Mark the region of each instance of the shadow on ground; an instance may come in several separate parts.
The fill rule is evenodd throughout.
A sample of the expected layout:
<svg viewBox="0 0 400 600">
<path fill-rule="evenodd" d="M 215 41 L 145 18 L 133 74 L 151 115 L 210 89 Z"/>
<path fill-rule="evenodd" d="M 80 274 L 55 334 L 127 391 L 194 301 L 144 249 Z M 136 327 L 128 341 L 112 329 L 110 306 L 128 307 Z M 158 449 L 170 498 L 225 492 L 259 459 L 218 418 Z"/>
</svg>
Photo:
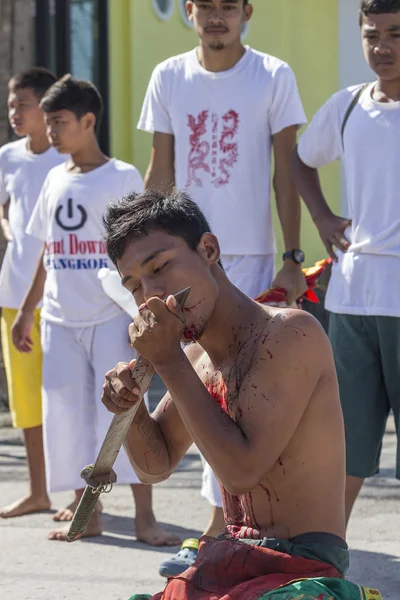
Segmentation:
<svg viewBox="0 0 400 600">
<path fill-rule="evenodd" d="M 102 512 L 104 530 L 102 536 L 94 538 L 82 539 L 80 543 L 85 543 L 134 548 L 140 549 L 146 551 L 158 551 L 171 554 L 175 552 L 174 547 L 153 547 L 136 540 L 133 519 L 129 517 L 111 515 L 110 513 Z M 159 522 L 160 525 L 169 532 L 177 535 L 183 540 L 189 538 L 199 538 L 202 533 L 200 530 L 188 529 L 174 524 Z"/>
<path fill-rule="evenodd" d="M 378 588 L 384 600 L 397 600 L 400 596 L 400 562 L 399 558 L 390 554 L 357 550 L 351 550 L 350 561 L 350 569 L 348 575 L 348 579 L 362 586 L 374 588 Z"/>
</svg>

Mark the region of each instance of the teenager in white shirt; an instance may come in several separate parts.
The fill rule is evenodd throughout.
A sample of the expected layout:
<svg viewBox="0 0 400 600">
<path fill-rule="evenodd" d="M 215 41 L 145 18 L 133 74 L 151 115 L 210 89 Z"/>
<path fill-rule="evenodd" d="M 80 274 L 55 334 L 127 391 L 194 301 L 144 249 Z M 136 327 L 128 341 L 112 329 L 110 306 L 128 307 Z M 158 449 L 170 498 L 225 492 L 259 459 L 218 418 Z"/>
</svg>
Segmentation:
<svg viewBox="0 0 400 600">
<path fill-rule="evenodd" d="M 335 94 L 317 113 L 301 139 L 293 160 L 295 179 L 328 252 L 335 261 L 326 298 L 326 307 L 330 312 L 330 335 L 336 362 L 346 429 L 347 462 L 346 509 L 347 522 L 365 478 L 375 475 L 378 471 L 382 440 L 389 411 L 393 409 L 398 435 L 400 410 L 400 237 L 399 187 L 400 127 L 400 0 L 361 0 L 360 22 L 364 54 L 369 66 L 377 74 L 377 80 L 370 85 L 350 87 Z M 320 186 L 318 168 L 337 159 L 342 160 L 346 176 L 348 205 L 348 215 L 344 219 L 333 214 Z M 400 449 L 398 444 L 397 455 L 397 478 L 400 478 Z"/>
<path fill-rule="evenodd" d="M 18 309 L 31 281 L 42 246 L 38 240 L 26 234 L 25 230 L 40 192 L 41 187 L 49 170 L 65 160 L 50 144 L 46 134 L 44 119 L 39 103 L 47 89 L 56 81 L 56 77 L 46 69 L 34 67 L 12 77 L 8 85 L 8 114 L 11 128 L 21 139 L 4 145 L 0 150 L 0 200 L 1 226 L 7 245 L 0 272 L 0 291 L 2 352 L 6 371 L 9 403 L 13 426 L 22 429 L 26 448 L 30 487 L 29 494 L 0 509 L 0 518 L 14 517 L 51 508 L 46 488 L 42 433 L 42 416 L 41 383 L 42 357 L 39 326 L 40 308 L 34 307 L 31 337 L 34 343 L 31 354 L 23 356 L 14 348 L 11 338 L 11 327 Z"/>
<path fill-rule="evenodd" d="M 39 239 L 43 249 L 32 284 L 18 314 L 13 330 L 14 343 L 21 352 L 28 351 L 33 308 L 43 296 L 42 321 L 44 440 L 48 487 L 55 491 L 75 489 L 76 501 L 61 514 L 60 520 L 69 520 L 83 491 L 80 470 L 86 465 L 94 462 L 110 423 L 110 419 L 100 402 L 104 375 L 110 360 L 132 360 L 133 354 L 128 335 L 129 316 L 105 294 L 98 276 L 99 269 L 108 267 L 108 258 L 102 238 L 102 215 L 108 203 L 121 197 L 129 191 L 142 190 L 143 180 L 135 167 L 104 155 L 99 148 L 94 129 L 101 116 L 102 102 L 99 93 L 91 83 L 66 77 L 51 87 L 41 102 L 49 136 L 53 145 L 60 153 L 70 153 L 70 160 L 51 171 L 45 181 L 36 207 L 26 230 Z M 136 538 L 153 545 L 177 544 L 178 539 L 159 528 L 152 511 L 151 488 L 140 484 L 131 469 L 125 453 L 121 451 L 115 464 L 119 483 L 131 483 L 136 506 Z M 99 506 L 86 529 L 85 536 L 99 535 L 102 529 Z M 50 532 L 49 539 L 65 540 L 68 527 Z"/>
<path fill-rule="evenodd" d="M 230 280 L 249 296 L 255 297 L 272 284 L 287 289 L 289 304 L 303 294 L 306 288 L 301 266 L 304 256 L 300 249 L 300 203 L 289 169 L 290 154 L 295 145 L 297 128 L 306 121 L 293 72 L 288 65 L 279 59 L 242 45 L 240 37 L 242 25 L 250 20 L 253 10 L 247 0 L 193 0 L 186 3 L 187 14 L 199 38 L 199 47 L 163 62 L 155 68 L 148 87 L 138 127 L 153 134 L 153 149 L 144 187 L 154 187 L 165 191 L 174 185 L 179 189 L 185 189 L 202 210 L 221 244 L 222 262 Z M 219 487 L 207 464 L 204 472 L 202 493 L 213 506 L 213 516 L 204 534 L 216 536 L 224 526 Z M 283 267 L 274 280 L 275 244 L 270 203 L 271 167 L 272 152 L 275 159 L 273 182 L 286 250 Z M 162 565 L 160 572 L 164 575 L 176 574 L 191 561 L 196 552 L 196 544 L 190 541 L 176 560 Z"/>
</svg>

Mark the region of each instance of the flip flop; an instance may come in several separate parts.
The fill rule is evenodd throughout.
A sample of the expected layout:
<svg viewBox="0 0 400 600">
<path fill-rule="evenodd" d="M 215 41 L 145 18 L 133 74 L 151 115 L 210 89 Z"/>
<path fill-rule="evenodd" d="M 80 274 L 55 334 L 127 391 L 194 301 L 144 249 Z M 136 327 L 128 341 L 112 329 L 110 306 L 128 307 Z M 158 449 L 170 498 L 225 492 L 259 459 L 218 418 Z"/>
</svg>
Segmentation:
<svg viewBox="0 0 400 600">
<path fill-rule="evenodd" d="M 159 568 L 159 574 L 165 578 L 176 576 L 182 573 L 194 563 L 198 554 L 199 542 L 197 539 L 191 538 L 183 541 L 181 548 L 176 555 L 162 562 Z"/>
</svg>

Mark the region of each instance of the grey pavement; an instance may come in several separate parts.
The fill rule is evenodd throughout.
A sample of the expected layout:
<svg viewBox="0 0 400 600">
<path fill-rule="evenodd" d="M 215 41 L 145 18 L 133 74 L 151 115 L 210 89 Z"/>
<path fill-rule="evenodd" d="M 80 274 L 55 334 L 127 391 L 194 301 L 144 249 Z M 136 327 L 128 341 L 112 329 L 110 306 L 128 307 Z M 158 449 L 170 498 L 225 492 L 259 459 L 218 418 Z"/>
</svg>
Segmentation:
<svg viewBox="0 0 400 600">
<path fill-rule="evenodd" d="M 165 581 L 158 575 L 158 564 L 172 552 L 169 548 L 154 549 L 135 541 L 133 518 L 133 506 L 130 489 L 117 485 L 104 502 L 104 534 L 97 538 L 70 544 L 48 541 L 45 536 L 52 527 L 51 512 L 0 521 L 0 598 L 18 600 L 127 600 L 135 592 L 154 593 L 163 589 Z M 356 582 L 380 589 L 385 600 L 400 600 L 400 485 L 394 478 L 394 469 L 396 438 L 391 422 L 385 437 L 381 474 L 367 483 L 357 504 L 348 534 L 352 563 L 349 578 Z M 156 513 L 160 521 L 183 538 L 199 535 L 209 519 L 209 510 L 206 502 L 200 497 L 201 463 L 197 450 L 192 448 L 170 480 L 154 488 L 154 502 Z M 6 503 L 25 493 L 27 484 L 27 472 L 24 449 L 19 432 L 7 427 L 0 428 L 0 504 Z M 72 499 L 69 493 L 59 493 L 52 496 L 54 508 L 61 507 Z"/>
</svg>

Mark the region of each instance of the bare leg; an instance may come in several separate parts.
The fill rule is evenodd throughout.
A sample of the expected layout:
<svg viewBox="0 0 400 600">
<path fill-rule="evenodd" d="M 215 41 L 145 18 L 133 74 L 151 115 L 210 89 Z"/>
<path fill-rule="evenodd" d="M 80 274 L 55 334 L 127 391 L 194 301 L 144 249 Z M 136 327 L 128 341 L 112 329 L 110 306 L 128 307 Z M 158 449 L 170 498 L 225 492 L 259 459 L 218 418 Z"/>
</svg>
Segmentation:
<svg viewBox="0 0 400 600">
<path fill-rule="evenodd" d="M 87 526 L 82 536 L 83 537 L 93 537 L 101 535 L 103 530 L 101 521 L 100 510 L 96 509 Z M 52 531 L 48 534 L 48 540 L 66 541 L 66 537 L 69 529 L 69 523 L 68 525 Z M 78 489 L 80 490 L 75 490 L 76 502 L 78 503 L 85 489 Z"/>
<path fill-rule="evenodd" d="M 135 526 L 137 539 L 152 546 L 175 546 L 181 544 L 181 539 L 177 536 L 166 531 L 156 522 L 152 507 L 152 486 L 140 484 L 131 485 L 136 507 Z"/>
<path fill-rule="evenodd" d="M 212 506 L 212 512 L 210 521 L 206 529 L 203 534 L 203 535 L 212 537 L 216 537 L 223 532 L 225 527 L 225 523 L 223 509 L 219 507 Z"/>
<path fill-rule="evenodd" d="M 346 528 L 347 528 L 352 510 L 356 500 L 364 482 L 364 479 L 351 476 L 347 476 L 346 479 L 345 504 Z"/>
<path fill-rule="evenodd" d="M 48 510 L 50 507 L 50 500 L 48 496 L 46 488 L 45 469 L 43 446 L 42 425 L 23 430 L 29 472 L 30 486 L 30 491 L 28 495 L 4 507 L 0 508 L 0 517 L 5 518 L 17 517 L 26 514 Z"/>
</svg>

